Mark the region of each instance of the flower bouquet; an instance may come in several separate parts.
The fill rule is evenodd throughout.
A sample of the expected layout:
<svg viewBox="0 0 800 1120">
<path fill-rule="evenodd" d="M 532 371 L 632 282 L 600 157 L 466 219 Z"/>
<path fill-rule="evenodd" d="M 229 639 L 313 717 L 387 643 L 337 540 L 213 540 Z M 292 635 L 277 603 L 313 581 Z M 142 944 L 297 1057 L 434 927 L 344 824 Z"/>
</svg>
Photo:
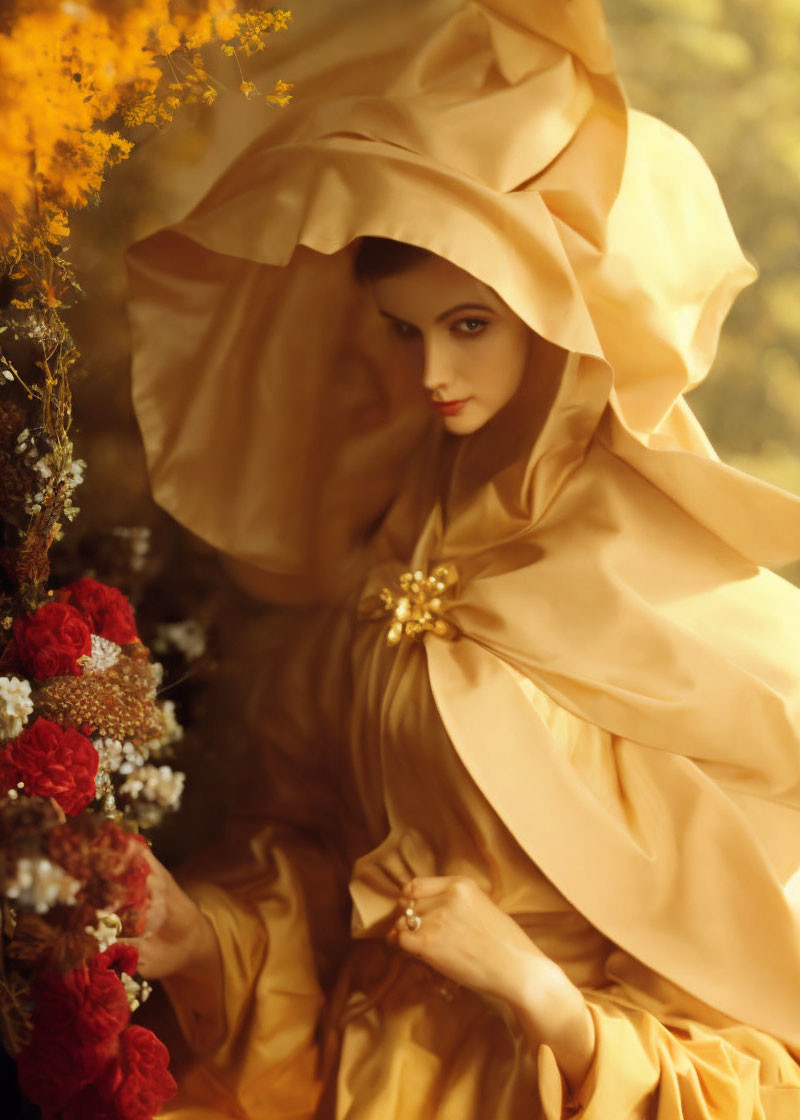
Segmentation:
<svg viewBox="0 0 800 1120">
<path fill-rule="evenodd" d="M 0 1025 L 6 1050 L 17 1059 L 20 1088 L 49 1117 L 106 1117 L 118 1120 L 148 1120 L 175 1091 L 166 1049 L 150 1030 L 130 1024 L 131 1013 L 148 994 L 147 983 L 135 980 L 137 950 L 117 939 L 141 935 L 146 914 L 148 865 L 138 826 L 156 824 L 164 810 L 177 807 L 184 777 L 164 762 L 181 732 L 170 703 L 157 700 L 160 671 L 138 637 L 131 606 L 120 591 L 84 577 L 61 589 L 36 610 L 16 615 L 0 660 L 0 879 L 4 900 L 0 993 Z"/>
<path fill-rule="evenodd" d="M 211 71 L 204 49 L 216 41 L 241 94 L 257 108 L 281 109 L 291 101 L 290 84 L 281 80 L 262 92 L 242 69 L 290 19 L 289 11 L 223 0 L 12 0 L 0 6 L 0 134 L 0 529 L 0 1042 L 16 1063 L 20 1088 L 48 1120 L 149 1120 L 175 1092 L 166 1049 L 152 1032 L 129 1021 L 149 987 L 136 979 L 137 953 L 129 941 L 145 929 L 149 862 L 139 830 L 153 826 L 179 802 L 185 776 L 169 764 L 180 731 L 170 702 L 158 699 L 162 671 L 140 639 L 131 604 L 119 590 L 89 577 L 51 589 L 49 550 L 78 512 L 72 499 L 85 465 L 73 457 L 71 378 L 81 359 L 64 315 L 82 293 L 67 245 L 72 213 L 96 202 L 106 175 L 150 128 L 165 128 L 182 105 L 210 105 L 225 86 Z M 178 645 L 187 635 L 174 624 L 164 643 Z"/>
</svg>

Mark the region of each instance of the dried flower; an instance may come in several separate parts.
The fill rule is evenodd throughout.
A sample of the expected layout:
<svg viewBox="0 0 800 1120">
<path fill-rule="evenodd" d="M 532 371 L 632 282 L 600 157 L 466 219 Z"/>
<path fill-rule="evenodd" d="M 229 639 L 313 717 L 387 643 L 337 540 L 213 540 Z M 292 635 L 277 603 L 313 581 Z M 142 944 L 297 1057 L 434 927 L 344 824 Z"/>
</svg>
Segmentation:
<svg viewBox="0 0 800 1120">
<path fill-rule="evenodd" d="M 15 348 L 0 352 L 0 502 L 7 527 L 0 556 L 3 592 L 0 626 L 4 629 L 0 669 L 0 770 L 0 863 L 6 894 L 20 911 L 6 922 L 0 993 L 0 1033 L 19 1060 L 20 1085 L 47 1117 L 147 1120 L 175 1093 L 165 1049 L 150 1031 L 128 1026 L 129 1012 L 148 996 L 149 986 L 135 981 L 136 953 L 115 939 L 141 935 L 148 902 L 148 862 L 139 841 L 99 812 L 80 812 L 97 792 L 107 813 L 116 813 L 115 784 L 152 816 L 178 804 L 185 776 L 147 763 L 151 751 L 163 751 L 182 734 L 171 704 L 155 703 L 161 673 L 139 642 L 131 605 L 122 593 L 90 579 L 75 581 L 58 600 L 11 620 L 20 603 L 30 611 L 45 600 L 50 547 L 78 512 L 73 498 L 86 464 L 72 455 L 70 373 L 80 357 L 61 313 L 81 291 L 64 248 L 72 212 L 94 201 L 110 167 L 127 157 L 133 144 L 109 126 L 115 118 L 132 125 L 168 123 L 183 103 L 213 103 L 218 86 L 197 50 L 216 36 L 233 54 L 245 97 L 260 93 L 241 70 L 247 56 L 264 49 L 266 35 L 285 28 L 291 13 L 282 10 L 239 12 L 226 0 L 137 0 L 19 0 L 0 19 L 0 271 L 9 284 L 0 327 Z M 191 623 L 166 642 L 190 659 L 203 655 L 206 636 Z M 142 570 L 150 544 L 147 529 L 131 534 L 131 570 Z M 290 86 L 280 81 L 266 101 L 284 106 Z M 26 395 L 24 410 L 13 402 Z"/>
<path fill-rule="evenodd" d="M 163 717 L 155 701 L 154 666 L 148 661 L 145 647 L 130 647 L 130 652 L 122 652 L 115 664 L 102 673 L 88 674 L 79 679 L 65 677 L 43 682 L 37 696 L 38 710 L 48 718 L 62 724 L 91 727 L 98 737 L 131 742 L 138 745 L 160 738 L 164 731 Z"/>
</svg>

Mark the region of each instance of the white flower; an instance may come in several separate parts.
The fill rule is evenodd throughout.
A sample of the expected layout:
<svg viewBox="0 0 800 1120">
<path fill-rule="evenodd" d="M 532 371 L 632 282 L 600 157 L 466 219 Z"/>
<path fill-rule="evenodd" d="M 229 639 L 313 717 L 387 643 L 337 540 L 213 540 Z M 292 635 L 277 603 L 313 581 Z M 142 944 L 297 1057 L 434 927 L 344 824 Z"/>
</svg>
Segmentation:
<svg viewBox="0 0 800 1120">
<path fill-rule="evenodd" d="M 147 761 L 149 757 L 149 752 L 148 745 L 144 744 L 137 746 L 126 741 L 123 745 L 124 760 L 119 767 L 120 774 L 125 775 L 130 775 L 143 766 Z"/>
<path fill-rule="evenodd" d="M 148 699 L 155 699 L 159 688 L 163 684 L 165 672 L 163 664 L 157 661 L 152 661 L 149 665 L 151 682 L 151 687 L 148 691 Z"/>
<path fill-rule="evenodd" d="M 138 981 L 126 973 L 121 971 L 120 979 L 124 989 L 130 1010 L 132 1012 L 136 1011 L 140 1005 L 148 999 L 152 991 L 151 985 L 145 980 Z"/>
<path fill-rule="evenodd" d="M 146 526 L 116 527 L 112 530 L 113 535 L 128 542 L 130 553 L 130 567 L 135 572 L 139 572 L 144 569 L 151 545 L 151 529 Z"/>
<path fill-rule="evenodd" d="M 164 721 L 164 734 L 160 741 L 160 745 L 167 745 L 178 741 L 182 739 L 184 734 L 184 729 L 178 721 L 176 715 L 175 705 L 173 701 L 169 700 L 165 700 L 160 706 L 161 713 Z"/>
<path fill-rule="evenodd" d="M 83 483 L 85 470 L 87 465 L 85 460 L 80 459 L 71 460 L 69 471 L 68 484 L 70 490 L 73 490 Z"/>
<path fill-rule="evenodd" d="M 109 737 L 97 737 L 91 740 L 99 756 L 99 769 L 108 773 L 117 772 L 124 758 L 124 746 L 122 742 Z"/>
<path fill-rule="evenodd" d="M 126 779 L 120 789 L 120 794 L 128 796 L 133 799 L 142 799 L 165 809 L 175 809 L 179 805 L 185 782 L 185 773 L 178 771 L 173 771 L 171 767 L 164 765 L 157 767 L 150 764 L 146 764 L 133 771 Z"/>
<path fill-rule="evenodd" d="M 89 672 L 102 672 L 113 667 L 119 659 L 121 652 L 121 647 L 112 641 L 92 633 L 91 638 L 91 655 L 82 659 L 85 670 Z"/>
<path fill-rule="evenodd" d="M 139 747 L 130 742 L 117 740 L 109 737 L 95 737 L 92 742 L 99 755 L 99 770 L 109 774 L 118 772 L 124 775 L 130 775 L 138 768 L 143 766 L 149 756 L 148 745 L 144 744 Z"/>
<path fill-rule="evenodd" d="M 159 624 L 153 646 L 154 652 L 165 653 L 172 647 L 181 652 L 187 661 L 194 661 L 203 655 L 207 646 L 206 633 L 201 624 L 195 619 L 187 619 L 181 622 Z"/>
<path fill-rule="evenodd" d="M 163 720 L 163 730 L 162 735 L 143 744 L 142 750 L 146 752 L 148 758 L 158 758 L 166 755 L 170 757 L 175 753 L 171 750 L 172 745 L 182 739 L 184 734 L 184 729 L 177 720 L 174 701 L 166 700 L 157 704 Z"/>
<path fill-rule="evenodd" d="M 97 924 L 96 928 L 90 925 L 85 927 L 85 932 L 95 937 L 98 943 L 99 951 L 103 952 L 117 941 L 122 931 L 122 922 L 116 913 L 107 910 L 97 911 Z"/>
<path fill-rule="evenodd" d="M 11 739 L 19 735 L 33 710 L 33 703 L 31 699 L 31 687 L 28 681 L 13 677 L 5 677 L 0 677 L 0 739 Z"/>
<path fill-rule="evenodd" d="M 81 884 L 70 876 L 59 866 L 42 857 L 22 857 L 18 859 L 14 878 L 6 884 L 5 893 L 8 898 L 17 901 L 19 906 L 31 907 L 38 913 L 44 913 L 57 904 L 74 905 Z"/>
</svg>

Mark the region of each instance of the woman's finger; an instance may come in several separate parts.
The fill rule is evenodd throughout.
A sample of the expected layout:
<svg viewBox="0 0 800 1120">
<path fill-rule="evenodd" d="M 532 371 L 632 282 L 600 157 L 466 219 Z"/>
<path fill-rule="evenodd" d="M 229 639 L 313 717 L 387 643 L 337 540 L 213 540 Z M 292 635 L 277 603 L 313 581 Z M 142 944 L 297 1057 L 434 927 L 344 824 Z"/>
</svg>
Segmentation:
<svg viewBox="0 0 800 1120">
<path fill-rule="evenodd" d="M 420 931 L 412 932 L 404 925 L 401 927 L 396 927 L 392 932 L 392 942 L 404 952 L 416 957 L 423 957 L 425 954 L 425 943 L 420 935 Z"/>
<path fill-rule="evenodd" d="M 403 886 L 400 893 L 400 899 L 416 901 L 442 893 L 455 884 L 463 881 L 461 876 L 432 876 L 430 877 L 415 877 Z"/>
<path fill-rule="evenodd" d="M 443 891 L 438 894 L 419 898 L 401 898 L 398 902 L 398 909 L 401 919 L 405 920 L 406 912 L 410 910 L 421 916 L 441 906 L 445 901 L 447 896 Z"/>
</svg>

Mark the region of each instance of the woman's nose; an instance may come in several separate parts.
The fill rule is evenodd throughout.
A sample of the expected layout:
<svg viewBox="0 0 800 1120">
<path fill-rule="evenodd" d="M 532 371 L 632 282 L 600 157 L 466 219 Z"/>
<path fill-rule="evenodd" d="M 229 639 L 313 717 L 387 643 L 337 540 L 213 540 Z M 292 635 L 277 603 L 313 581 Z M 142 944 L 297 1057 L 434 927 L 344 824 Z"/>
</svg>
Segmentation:
<svg viewBox="0 0 800 1120">
<path fill-rule="evenodd" d="M 434 340 L 426 339 L 424 343 L 424 366 L 422 382 L 425 389 L 432 393 L 442 389 L 450 382 L 450 371 L 446 353 L 442 347 L 436 344 Z"/>
</svg>

